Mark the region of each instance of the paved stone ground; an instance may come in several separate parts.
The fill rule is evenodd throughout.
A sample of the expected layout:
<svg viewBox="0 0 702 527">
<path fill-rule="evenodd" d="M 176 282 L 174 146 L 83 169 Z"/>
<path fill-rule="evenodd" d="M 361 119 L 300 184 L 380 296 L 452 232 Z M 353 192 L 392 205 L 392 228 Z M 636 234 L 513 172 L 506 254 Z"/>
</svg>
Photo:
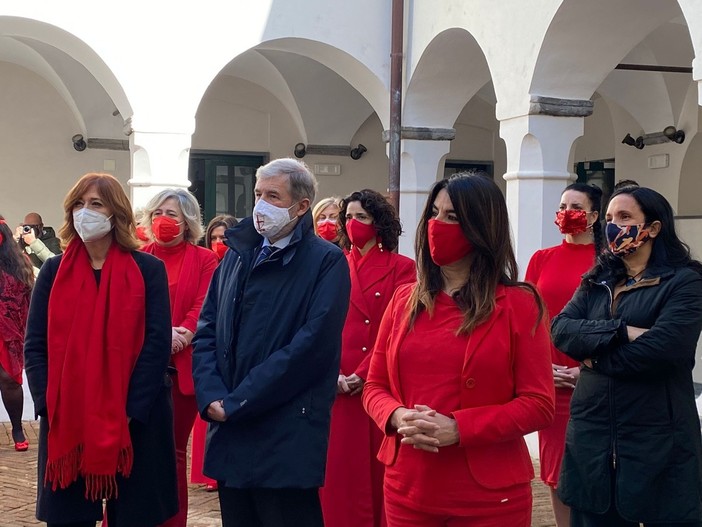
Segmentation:
<svg viewBox="0 0 702 527">
<path fill-rule="evenodd" d="M 0 527 L 21 527 L 41 525 L 34 517 L 34 505 L 36 489 L 36 471 L 37 463 L 36 450 L 38 431 L 38 421 L 25 421 L 24 426 L 25 433 L 30 442 L 30 449 L 26 452 L 14 452 L 9 423 L 0 423 Z M 202 486 L 191 485 L 190 489 L 188 527 L 221 527 L 217 497 L 217 493 L 205 492 Z M 533 482 L 534 494 L 534 509 L 532 527 L 554 527 L 555 523 L 552 518 L 547 488 L 538 479 Z M 538 463 L 535 467 L 538 473 Z"/>
</svg>

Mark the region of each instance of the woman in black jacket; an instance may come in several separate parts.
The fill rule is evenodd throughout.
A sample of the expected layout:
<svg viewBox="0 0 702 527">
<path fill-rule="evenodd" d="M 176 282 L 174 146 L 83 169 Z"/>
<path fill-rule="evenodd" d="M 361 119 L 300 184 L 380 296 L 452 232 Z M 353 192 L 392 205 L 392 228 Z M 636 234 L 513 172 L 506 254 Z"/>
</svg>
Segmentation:
<svg viewBox="0 0 702 527">
<path fill-rule="evenodd" d="M 614 193 L 606 213 L 608 246 L 571 301 L 552 323 L 554 345 L 584 365 L 573 395 L 564 456 L 558 491 L 561 500 L 572 507 L 571 526 L 579 527 L 639 526 L 639 522 L 659 526 L 699 526 L 701 519 L 702 443 L 691 374 L 695 361 L 695 350 L 702 326 L 702 263 L 691 259 L 689 248 L 676 236 L 672 209 L 663 196 L 646 187 L 627 187 Z"/>
<path fill-rule="evenodd" d="M 166 373 L 171 350 L 171 322 L 167 279 L 164 264 L 153 256 L 139 252 L 131 206 L 118 180 L 107 174 L 85 174 L 68 193 L 64 202 L 65 222 L 60 233 L 66 252 L 46 261 L 38 277 L 31 300 L 24 347 L 26 371 L 36 413 L 40 418 L 36 517 L 51 527 L 92 527 L 103 518 L 103 500 L 110 527 L 155 527 L 178 511 L 170 379 Z"/>
</svg>

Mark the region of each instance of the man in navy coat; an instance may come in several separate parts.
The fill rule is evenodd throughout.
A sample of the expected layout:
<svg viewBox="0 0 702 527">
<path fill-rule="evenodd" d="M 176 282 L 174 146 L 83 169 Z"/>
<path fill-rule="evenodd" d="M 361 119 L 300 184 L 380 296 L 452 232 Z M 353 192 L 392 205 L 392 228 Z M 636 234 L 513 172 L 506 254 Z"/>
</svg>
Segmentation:
<svg viewBox="0 0 702 527">
<path fill-rule="evenodd" d="M 210 423 L 203 473 L 217 480 L 223 527 L 308 527 L 324 526 L 317 490 L 323 484 L 331 407 L 335 396 L 341 345 L 341 335 L 348 305 L 350 285 L 348 265 L 340 248 L 314 235 L 310 208 L 316 193 L 316 180 L 305 164 L 293 159 L 277 159 L 257 169 L 254 214 L 226 232 L 229 249 L 213 277 L 202 311 L 193 343 L 193 372 L 200 415 Z"/>
</svg>

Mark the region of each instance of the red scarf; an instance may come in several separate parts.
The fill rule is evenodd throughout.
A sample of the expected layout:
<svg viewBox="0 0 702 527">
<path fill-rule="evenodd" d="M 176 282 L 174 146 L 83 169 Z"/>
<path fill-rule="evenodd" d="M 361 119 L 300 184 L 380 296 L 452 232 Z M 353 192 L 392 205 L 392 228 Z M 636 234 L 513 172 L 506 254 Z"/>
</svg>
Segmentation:
<svg viewBox="0 0 702 527">
<path fill-rule="evenodd" d="M 128 477 L 132 469 L 133 454 L 126 412 L 127 395 L 131 375 L 144 341 L 145 315 L 145 287 L 143 277 L 132 255 L 122 250 L 113 242 L 107 254 L 98 285 L 83 242 L 75 238 L 64 253 L 49 297 L 48 312 L 48 377 L 46 398 L 49 422 L 48 453 L 45 482 L 51 482 L 53 490 L 66 488 L 82 476 L 85 480 L 85 497 L 92 500 L 117 498 L 116 473 Z"/>
</svg>

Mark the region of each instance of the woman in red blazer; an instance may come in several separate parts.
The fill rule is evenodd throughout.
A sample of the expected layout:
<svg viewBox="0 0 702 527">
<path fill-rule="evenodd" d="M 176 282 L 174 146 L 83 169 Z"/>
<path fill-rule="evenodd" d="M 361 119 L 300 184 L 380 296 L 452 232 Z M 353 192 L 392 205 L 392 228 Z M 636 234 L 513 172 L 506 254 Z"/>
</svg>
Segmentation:
<svg viewBox="0 0 702 527">
<path fill-rule="evenodd" d="M 351 276 L 351 293 L 349 309 L 342 335 L 342 352 L 336 399 L 332 412 L 325 484 L 320 492 L 325 524 L 334 527 L 379 527 L 385 525 L 383 506 L 383 466 L 374 458 L 383 437 L 364 411 L 360 397 L 368 371 L 374 343 L 383 313 L 397 287 L 416 280 L 416 267 L 411 259 L 393 252 L 402 229 L 395 209 L 379 192 L 366 189 L 354 193 L 342 200 L 339 225 L 342 244 L 350 250 L 347 255 Z"/>
<path fill-rule="evenodd" d="M 550 425 L 554 412 L 554 393 L 550 357 L 550 345 L 543 304 L 533 286 L 516 281 L 517 268 L 511 244 L 506 204 L 498 187 L 484 173 L 461 174 L 434 184 L 417 230 L 416 247 L 418 270 L 418 284 L 399 287 L 382 320 L 363 394 L 363 405 L 385 435 L 378 457 L 386 465 L 384 489 L 388 527 L 411 526 L 529 527 L 531 519 L 533 468 L 523 435 Z"/>
<path fill-rule="evenodd" d="M 185 189 L 166 189 L 154 196 L 145 207 L 142 222 L 154 241 L 144 246 L 142 250 L 164 260 L 168 277 L 172 322 L 171 366 L 174 379 L 172 392 L 174 409 L 174 429 L 177 463 L 179 509 L 178 514 L 161 525 L 169 527 L 186 527 L 188 505 L 187 488 L 187 445 L 197 412 L 192 374 L 192 353 L 191 342 L 195 332 L 200 311 L 213 273 L 218 263 L 216 255 L 210 250 L 196 245 L 203 235 L 199 203 L 194 196 Z"/>
</svg>

